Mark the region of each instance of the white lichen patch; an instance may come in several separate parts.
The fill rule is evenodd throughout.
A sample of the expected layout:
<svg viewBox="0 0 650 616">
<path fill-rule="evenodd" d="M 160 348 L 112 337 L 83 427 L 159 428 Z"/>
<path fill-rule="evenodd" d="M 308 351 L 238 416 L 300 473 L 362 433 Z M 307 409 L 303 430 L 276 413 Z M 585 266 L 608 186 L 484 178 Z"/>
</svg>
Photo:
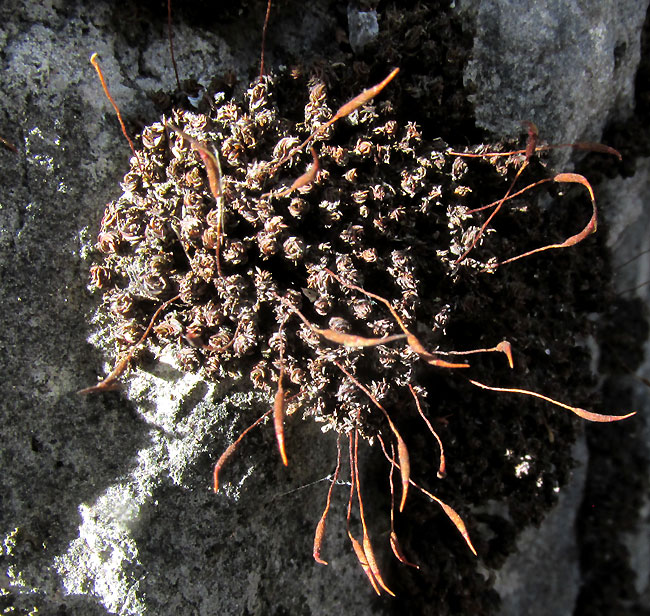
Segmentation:
<svg viewBox="0 0 650 616">
<path fill-rule="evenodd" d="M 146 602 L 139 587 L 145 571 L 139 559 L 136 532 L 142 523 L 141 516 L 143 507 L 155 505 L 155 489 L 169 478 L 175 485 L 183 486 L 186 469 L 205 451 L 207 441 L 212 446 L 215 431 L 222 431 L 230 427 L 223 424 L 226 405 L 236 405 L 240 408 L 255 406 L 261 395 L 234 393 L 216 402 L 216 385 L 203 385 L 203 390 L 197 390 L 201 383 L 197 376 L 192 374 L 153 374 L 137 369 L 129 380 L 128 397 L 136 403 L 149 427 L 148 444 L 135 453 L 130 471 L 111 485 L 92 503 L 83 503 L 78 507 L 81 520 L 77 536 L 69 545 L 67 550 L 53 558 L 53 566 L 59 574 L 66 592 L 70 594 L 93 594 L 110 613 L 129 614 L 143 614 Z M 237 499 L 250 470 L 235 488 L 226 490 L 230 498 Z M 101 335 L 97 333 L 93 339 L 97 342 Z M 206 491 L 210 488 L 206 478 Z M 124 596 L 130 597 L 125 604 Z"/>
</svg>

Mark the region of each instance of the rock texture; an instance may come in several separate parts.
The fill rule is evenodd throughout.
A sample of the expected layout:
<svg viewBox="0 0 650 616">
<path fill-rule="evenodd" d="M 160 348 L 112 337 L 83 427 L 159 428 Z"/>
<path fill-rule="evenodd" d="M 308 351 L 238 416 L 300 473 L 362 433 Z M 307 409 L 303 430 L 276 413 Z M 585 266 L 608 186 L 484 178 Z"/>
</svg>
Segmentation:
<svg viewBox="0 0 650 616">
<path fill-rule="evenodd" d="M 294 457 L 305 462 L 281 469 L 269 430 L 251 434 L 240 457 L 229 466 L 230 486 L 218 499 L 210 492 L 209 477 L 215 458 L 244 426 L 239 414 L 255 418 L 266 403 L 249 393 L 226 391 L 161 366 L 132 381 L 126 391 L 81 398 L 74 393 L 105 372 L 105 357 L 88 342 L 96 302 L 86 287 L 91 250 L 105 204 L 115 198 L 130 154 L 88 59 L 98 51 L 112 93 L 132 129 L 159 119 L 147 92 L 176 89 L 167 43 L 165 7 L 153 4 L 8 1 L 1 6 L 0 135 L 19 151 L 0 146 L 0 300 L 4 326 L 0 334 L 2 478 L 0 604 L 6 613 L 77 614 L 376 614 L 404 610 L 399 600 L 376 600 L 352 554 L 344 532 L 345 490 L 336 493 L 327 541 L 328 568 L 311 560 L 313 528 L 321 513 L 337 445 L 308 422 L 287 429 Z M 639 146 L 619 172 L 630 177 L 609 179 L 597 166 L 599 206 L 610 226 L 608 241 L 624 301 L 614 298 L 606 309 L 616 333 L 629 332 L 628 349 L 648 335 L 643 318 L 648 295 L 647 277 L 646 239 L 648 166 L 642 133 L 631 128 L 642 115 L 636 71 L 647 60 L 640 43 L 648 2 L 567 3 L 478 0 L 456 3 L 466 32 L 473 32 L 473 53 L 465 73 L 478 127 L 500 134 L 517 134 L 521 120 L 534 120 L 547 141 L 600 140 L 604 128 L 617 122 L 619 135 L 632 131 Z M 529 529 L 518 538 L 518 551 L 495 576 L 502 607 L 496 608 L 491 594 L 476 597 L 476 613 L 527 614 L 641 613 L 649 608 L 647 466 L 644 450 L 650 404 L 646 386 L 628 375 L 642 357 L 619 356 L 610 331 L 601 348 L 602 382 L 607 401 L 623 401 L 642 412 L 635 426 L 607 433 L 608 425 L 592 428 L 574 454 L 583 465 L 560 495 L 560 506 L 537 528 Z M 265 3 L 252 1 L 214 15 L 208 2 L 175 14 L 174 45 L 180 72 L 201 82 L 232 70 L 244 85 L 255 75 Z M 288 3 L 277 9 L 269 31 L 268 63 L 278 66 L 290 56 L 323 56 L 346 37 L 347 11 L 326 3 Z M 377 10 L 380 35 L 384 9 L 372 2 L 362 9 Z M 647 361 L 639 375 L 650 378 Z"/>
<path fill-rule="evenodd" d="M 602 2 L 597 5 L 579 0 L 554 5 L 548 2 L 522 4 L 516 1 L 484 0 L 473 2 L 459 2 L 460 9 L 473 13 L 476 33 L 472 58 L 465 73 L 465 83 L 476 90 L 471 99 L 476 103 L 476 118 L 480 125 L 499 134 L 519 134 L 522 120 L 532 121 L 542 128 L 545 138 L 554 143 L 599 139 L 607 122 L 616 117 L 623 117 L 633 113 L 634 79 L 640 56 L 640 35 L 646 9 L 646 2 Z"/>
</svg>

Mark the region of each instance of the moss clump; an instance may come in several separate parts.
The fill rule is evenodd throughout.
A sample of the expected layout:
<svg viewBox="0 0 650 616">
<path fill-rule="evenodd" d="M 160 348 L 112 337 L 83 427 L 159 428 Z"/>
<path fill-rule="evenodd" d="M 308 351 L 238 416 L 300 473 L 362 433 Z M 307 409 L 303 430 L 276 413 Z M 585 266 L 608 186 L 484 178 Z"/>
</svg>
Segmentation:
<svg viewBox="0 0 650 616">
<path fill-rule="evenodd" d="M 402 332 L 384 305 L 342 285 L 325 271 L 329 268 L 344 280 L 380 293 L 390 300 L 407 327 L 431 350 L 448 348 L 444 331 L 454 306 L 448 290 L 460 273 L 454 262 L 464 252 L 476 231 L 465 211 L 476 198 L 467 161 L 445 154 L 445 143 L 425 141 L 414 122 L 400 123 L 389 99 L 367 105 L 327 131 L 316 144 L 321 169 L 317 181 L 297 191 L 280 190 L 303 172 L 312 156 L 299 153 L 277 170 L 278 164 L 307 135 L 333 115 L 324 82 L 311 80 L 300 122 L 283 117 L 274 100 L 274 79 L 267 78 L 250 87 L 241 103 L 233 100 L 217 105 L 209 115 L 176 110 L 170 121 L 196 140 L 215 146 L 221 159 L 224 202 L 223 243 L 219 251 L 219 208 L 211 193 L 200 158 L 181 137 L 167 131 L 163 121 L 147 127 L 142 135 L 143 148 L 123 182 L 124 195 L 107 207 L 97 244 L 105 259 L 93 269 L 93 283 L 104 291 L 103 308 L 120 351 L 136 343 L 160 302 L 179 294 L 180 298 L 155 324 L 148 343 L 157 355 L 165 349 L 184 371 L 200 371 L 206 379 L 250 378 L 252 386 L 271 392 L 280 370 L 280 348 L 284 349 L 282 362 L 292 397 L 289 412 L 298 409 L 347 433 L 355 424 L 369 437 L 384 424 L 369 399 L 342 375 L 333 360 L 365 378 L 366 384 L 383 404 L 399 404 L 409 383 L 425 393 L 418 380 L 418 355 L 406 344 L 383 345 L 367 352 L 326 342 L 291 311 L 295 306 L 317 327 L 367 337 L 382 337 Z M 490 271 L 491 265 L 468 257 L 462 267 Z M 490 171 L 499 182 L 513 159 Z M 284 83 L 298 89 L 289 76 Z"/>
<path fill-rule="evenodd" d="M 522 159 L 465 159 L 449 154 L 446 142 L 423 135 L 417 124 L 404 119 L 391 99 L 390 86 L 376 99 L 321 133 L 313 143 L 321 169 L 315 181 L 295 191 L 284 190 L 312 163 L 311 153 L 294 149 L 346 101 L 332 73 L 308 81 L 297 71 L 255 82 L 240 101 L 216 94 L 208 114 L 175 109 L 169 120 L 192 138 L 217 150 L 221 162 L 224 209 L 222 246 L 218 250 L 220 214 L 199 156 L 184 139 L 166 128 L 167 118 L 144 129 L 141 148 L 123 182 L 124 195 L 106 207 L 97 246 L 103 260 L 92 268 L 92 282 L 103 294 L 99 312 L 120 358 L 137 343 L 160 304 L 178 296 L 157 319 L 145 343 L 152 356 L 170 358 L 180 369 L 266 391 L 270 401 L 283 370 L 288 414 L 299 412 L 341 433 L 393 438 L 385 417 L 335 363 L 354 375 L 393 416 L 417 465 L 417 476 L 466 516 L 459 504 L 507 498 L 511 519 L 506 530 L 488 516 L 482 521 L 495 540 L 478 540 L 477 548 L 489 565 L 499 565 L 512 545 L 513 528 L 540 519 L 567 478 L 571 463 L 566 444 L 574 438 L 573 418 L 539 404 L 476 391 L 459 372 L 428 366 L 404 340 L 363 350 L 328 342 L 313 327 L 371 338 L 402 333 L 387 307 L 341 282 L 356 284 L 387 299 L 408 328 L 431 353 L 493 346 L 506 337 L 515 345 L 518 377 L 514 382 L 501 355 L 472 358 L 472 375 L 480 380 L 541 391 L 557 398 L 585 398 L 574 374 L 587 374 L 588 352 L 574 341 L 590 329 L 580 315 L 598 305 L 598 280 L 591 275 L 594 257 L 559 256 L 563 277 L 541 263 L 545 256 L 497 270 L 497 260 L 567 236 L 566 229 L 581 228 L 590 204 L 580 203 L 542 214 L 529 199 L 511 201 L 468 257 L 457 263 L 476 237 L 482 218 L 468 211 L 502 197 Z M 483 589 L 460 537 L 452 536 L 434 563 L 419 553 L 429 588 L 462 595 L 468 587 L 456 588 L 444 571 L 453 562 L 468 585 Z M 418 417 L 408 385 L 418 393 L 428 416 L 442 434 L 449 462 L 449 478 L 436 480 L 437 446 Z M 420 526 L 410 547 L 418 554 L 418 538 L 449 527 L 439 517 L 433 525 L 417 499 L 411 507 L 420 522 L 402 518 L 407 546 L 410 529 Z M 544 169 L 533 163 L 521 181 L 537 179 Z M 503 143 L 474 147 L 497 151 Z M 547 351 L 552 349 L 554 364 L 551 369 Z"/>
</svg>

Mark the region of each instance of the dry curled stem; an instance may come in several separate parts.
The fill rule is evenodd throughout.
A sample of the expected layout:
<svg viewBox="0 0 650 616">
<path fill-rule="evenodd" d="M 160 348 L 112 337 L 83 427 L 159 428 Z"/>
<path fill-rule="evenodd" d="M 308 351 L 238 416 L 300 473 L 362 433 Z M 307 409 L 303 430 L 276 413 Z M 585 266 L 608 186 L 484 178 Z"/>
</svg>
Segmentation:
<svg viewBox="0 0 650 616">
<path fill-rule="evenodd" d="M 523 165 L 519 168 L 506 193 L 497 203 L 493 210 L 479 229 L 470 245 L 460 257 L 458 257 L 454 263 L 456 265 L 462 262 L 474 248 L 480 240 L 489 224 L 499 211 L 512 192 L 518 179 L 528 165 L 528 161 L 526 160 Z"/>
<path fill-rule="evenodd" d="M 509 156 L 523 154 L 525 158 L 506 193 L 501 199 L 488 205 L 467 212 L 472 213 L 491 207 L 495 207 L 486 220 L 482 225 L 470 245 L 465 251 L 454 263 L 458 264 L 464 260 L 477 244 L 489 224 L 502 207 L 505 201 L 511 199 L 536 186 L 551 181 L 562 183 L 578 183 L 583 185 L 589 192 L 592 204 L 593 214 L 589 222 L 581 232 L 558 244 L 552 244 L 533 250 L 503 261 L 498 265 L 503 265 L 545 250 L 556 248 L 563 248 L 575 245 L 596 230 L 597 216 L 594 194 L 590 184 L 582 175 L 570 173 L 560 173 L 552 178 L 548 178 L 532 183 L 513 194 L 513 190 L 516 182 L 522 173 L 526 169 L 533 154 L 540 151 L 570 147 L 574 149 L 590 151 L 613 155 L 622 160 L 620 152 L 613 148 L 600 143 L 586 142 L 547 145 L 541 146 L 537 145 L 538 139 L 538 128 L 531 122 L 524 122 L 528 132 L 526 148 L 522 150 L 514 150 L 503 152 L 462 153 L 450 149 L 446 153 L 450 155 L 473 158 L 488 158 Z"/>
<path fill-rule="evenodd" d="M 374 86 L 367 89 L 340 107 L 333 117 L 322 127 L 318 131 L 324 130 L 338 120 L 350 114 L 379 94 L 386 86 L 398 73 L 400 69 L 395 67 L 386 78 Z"/>
<path fill-rule="evenodd" d="M 176 81 L 179 93 L 182 90 L 178 71 L 177 64 L 175 58 L 173 40 L 172 17 L 171 0 L 167 0 L 167 25 L 168 39 L 171 59 Z"/>
<path fill-rule="evenodd" d="M 282 379 L 283 373 L 281 372 L 278 382 L 278 386 L 274 401 L 274 426 L 279 449 L 283 464 L 287 467 L 288 461 L 285 448 L 284 428 L 285 404 L 285 397 L 284 390 L 282 386 Z"/>
<path fill-rule="evenodd" d="M 413 563 L 408 560 L 404 554 L 402 549 L 399 543 L 398 538 L 394 530 L 391 530 L 390 537 L 390 545 L 394 555 L 400 562 L 408 566 L 418 569 L 420 568 L 418 564 Z"/>
<path fill-rule="evenodd" d="M 354 445 L 354 471 L 359 508 L 360 517 L 362 525 L 363 537 L 363 550 L 369 568 L 374 578 L 382 589 L 392 596 L 396 596 L 385 583 L 380 572 L 368 533 L 365 517 L 361 494 L 358 467 L 358 431 L 355 430 Z"/>
<path fill-rule="evenodd" d="M 393 477 L 394 465 L 391 463 L 389 473 L 389 481 L 391 498 L 390 519 L 391 530 L 390 535 L 390 543 L 393 553 L 398 560 L 404 564 L 414 568 L 419 569 L 419 565 L 413 563 L 408 560 L 404 554 L 398 540 L 394 525 L 394 488 Z M 392 458 L 394 459 L 394 447 L 391 445 Z"/>
<path fill-rule="evenodd" d="M 437 473 L 437 477 L 441 479 L 446 476 L 446 460 L 442 441 L 439 436 L 422 410 L 419 398 L 415 390 L 409 382 L 408 387 L 415 400 L 417 411 L 438 443 L 440 450 L 440 456 L 439 467 Z M 391 486 L 392 484 L 392 475 L 391 477 Z"/>
<path fill-rule="evenodd" d="M 284 372 L 284 364 L 283 360 L 284 350 L 284 345 L 282 345 L 280 353 L 280 372 L 278 378 L 278 385 L 274 400 L 273 414 L 274 418 L 274 425 L 276 437 L 283 464 L 287 467 L 288 463 L 285 447 L 284 427 L 285 405 L 285 395 L 282 383 Z"/>
<path fill-rule="evenodd" d="M 377 595 L 382 594 L 371 570 L 364 549 L 357 539 L 352 534 L 350 528 L 350 520 L 354 496 L 356 489 L 355 469 L 356 465 L 355 459 L 356 455 L 353 446 L 352 434 L 348 434 L 348 440 L 350 475 L 350 490 L 347 509 L 346 524 L 346 530 L 353 547 L 356 556 L 363 570 L 370 582 Z"/>
<path fill-rule="evenodd" d="M 601 143 L 591 142 L 577 142 L 571 143 L 541 145 L 534 145 L 534 152 L 547 151 L 554 149 L 559 149 L 570 148 L 583 151 L 589 151 L 617 156 L 618 160 L 622 160 L 622 156 L 620 152 L 614 148 Z M 523 154 L 528 158 L 532 157 L 530 143 L 532 142 L 530 129 L 526 149 L 521 149 L 499 152 L 494 151 L 477 153 L 475 152 L 459 152 L 451 149 L 447 150 L 445 154 L 469 158 L 502 157 L 509 157 L 514 155 Z M 538 134 L 534 134 L 534 139 L 538 139 Z M 534 127 L 534 124 L 528 122 Z"/>
<path fill-rule="evenodd" d="M 348 535 L 351 541 L 356 556 L 363 570 L 370 582 L 377 595 L 381 595 L 381 592 L 378 586 L 369 564 L 367 557 L 363 548 L 357 539 L 353 536 L 348 529 Z"/>
<path fill-rule="evenodd" d="M 17 154 L 18 150 L 16 146 L 12 143 L 2 137 L 0 137 L 0 144 L 1 144 L 8 149 Z"/>
<path fill-rule="evenodd" d="M 374 86 L 367 89 L 340 107 L 332 118 L 314 130 L 307 139 L 284 155 L 273 167 L 273 173 L 288 160 L 292 158 L 296 153 L 301 151 L 308 146 L 329 127 L 339 120 L 347 116 L 379 94 L 398 73 L 400 69 L 396 67 L 386 78 Z"/>
<path fill-rule="evenodd" d="M 404 333 L 409 347 L 427 363 L 435 366 L 447 368 L 470 368 L 469 364 L 465 363 L 452 363 L 438 358 L 433 354 L 426 350 L 422 344 L 416 336 L 406 328 L 401 318 L 390 302 L 385 298 L 366 290 L 359 286 L 344 280 L 336 274 L 327 268 L 324 270 L 345 287 L 355 290 L 386 305 L 390 312 Z"/>
<path fill-rule="evenodd" d="M 357 335 L 349 334 L 330 329 L 321 329 L 312 324 L 296 307 L 289 306 L 301 320 L 313 331 L 331 342 L 345 346 L 355 348 L 371 347 L 376 346 L 405 338 L 405 335 L 391 335 L 379 338 L 370 338 Z"/>
<path fill-rule="evenodd" d="M 259 79 L 261 80 L 265 73 L 265 50 L 266 38 L 271 8 L 272 0 L 268 0 L 262 32 L 261 50 L 260 57 L 260 70 Z"/>
<path fill-rule="evenodd" d="M 526 145 L 525 154 L 525 158 L 527 162 L 534 155 L 537 145 L 539 136 L 539 132 L 537 127 L 534 123 L 526 120 L 523 124 L 527 130 L 528 134 Z"/>
<path fill-rule="evenodd" d="M 404 335 L 391 335 L 379 338 L 370 338 L 348 334 L 330 329 L 324 329 L 314 328 L 315 332 L 332 342 L 346 346 L 356 348 L 371 347 L 406 338 Z"/>
<path fill-rule="evenodd" d="M 465 351 L 445 351 L 447 352 L 438 351 L 436 352 L 442 355 L 466 355 L 482 353 L 487 353 L 498 352 L 502 353 L 506 356 L 510 369 L 514 367 L 511 343 L 505 340 L 496 345 L 495 347 L 487 348 L 473 349 Z"/>
<path fill-rule="evenodd" d="M 290 195 L 293 191 L 308 185 L 312 183 L 315 180 L 320 169 L 319 160 L 315 150 L 312 146 L 310 149 L 313 161 L 312 164 L 305 173 L 298 178 L 288 187 L 278 192 L 273 196 L 280 197 L 284 197 Z"/>
<path fill-rule="evenodd" d="M 545 181 L 553 181 L 557 183 L 576 183 L 585 187 L 589 194 L 592 207 L 592 214 L 590 219 L 583 229 L 578 233 L 568 238 L 562 242 L 547 245 L 524 253 L 501 262 L 501 265 L 513 262 L 519 259 L 544 251 L 551 249 L 559 249 L 574 246 L 596 231 L 597 227 L 597 210 L 593 190 L 587 179 L 583 175 L 572 173 L 561 173 Z"/>
<path fill-rule="evenodd" d="M 411 484 L 437 503 L 443 510 L 447 516 L 452 522 L 460 533 L 468 546 L 474 555 L 477 556 L 477 552 L 472 543 L 465 524 L 461 517 L 453 508 L 431 493 L 411 480 Z"/>
<path fill-rule="evenodd" d="M 413 480 L 409 479 L 409 483 L 440 505 L 447 516 L 456 527 L 463 537 L 467 545 L 476 557 L 477 553 L 470 539 L 465 523 L 457 512 L 450 506 L 445 503 L 440 499 L 422 487 Z M 378 438 L 383 452 L 388 461 L 399 469 L 400 464 L 393 459 L 388 453 L 380 435 Z"/>
</svg>

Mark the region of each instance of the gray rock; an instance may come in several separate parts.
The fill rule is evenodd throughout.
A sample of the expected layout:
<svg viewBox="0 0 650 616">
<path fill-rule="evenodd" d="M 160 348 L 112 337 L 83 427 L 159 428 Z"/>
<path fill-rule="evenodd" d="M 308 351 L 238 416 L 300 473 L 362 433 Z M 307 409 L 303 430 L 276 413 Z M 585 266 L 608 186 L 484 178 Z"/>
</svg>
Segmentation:
<svg viewBox="0 0 650 616">
<path fill-rule="evenodd" d="M 603 201 L 609 209 L 610 230 L 607 244 L 612 254 L 615 287 L 622 296 L 630 300 L 639 299 L 646 309 L 650 301 L 650 258 L 648 252 L 650 248 L 647 230 L 650 223 L 650 158 L 637 160 L 637 171 L 633 177 L 624 179 L 617 178 L 607 183 L 601 195 Z M 627 529 L 623 535 L 623 541 L 629 553 L 630 568 L 633 573 L 635 588 L 646 606 L 650 604 L 650 508 L 647 493 L 643 493 L 639 505 L 639 520 L 635 528 Z M 628 384 L 633 392 L 633 403 L 640 415 L 642 441 L 648 446 L 650 442 L 650 401 L 647 384 L 650 380 L 650 349 L 647 339 L 644 344 L 644 360 L 635 373 L 647 382 L 627 377 Z M 647 456 L 646 450 L 646 465 L 638 471 L 648 476 Z"/>
<path fill-rule="evenodd" d="M 466 70 L 465 83 L 476 92 L 471 96 L 476 105 L 476 118 L 479 125 L 497 134 L 515 136 L 522 133 L 522 121 L 532 121 L 539 127 L 543 139 L 551 143 L 571 143 L 577 141 L 599 141 L 606 122 L 631 114 L 633 106 L 634 78 L 640 55 L 640 34 L 648 3 L 644 1 L 626 2 L 607 1 L 596 4 L 579 0 L 564 2 L 520 2 L 516 0 L 463 0 L 458 3 L 459 9 L 473 15 L 475 22 L 475 35 L 473 57 Z"/>
<path fill-rule="evenodd" d="M 375 10 L 369 11 L 361 11 L 352 4 L 349 4 L 347 13 L 348 17 L 349 39 L 351 47 L 355 53 L 360 53 L 365 47 L 376 39 L 379 32 L 379 27 L 377 13 Z"/>
</svg>

